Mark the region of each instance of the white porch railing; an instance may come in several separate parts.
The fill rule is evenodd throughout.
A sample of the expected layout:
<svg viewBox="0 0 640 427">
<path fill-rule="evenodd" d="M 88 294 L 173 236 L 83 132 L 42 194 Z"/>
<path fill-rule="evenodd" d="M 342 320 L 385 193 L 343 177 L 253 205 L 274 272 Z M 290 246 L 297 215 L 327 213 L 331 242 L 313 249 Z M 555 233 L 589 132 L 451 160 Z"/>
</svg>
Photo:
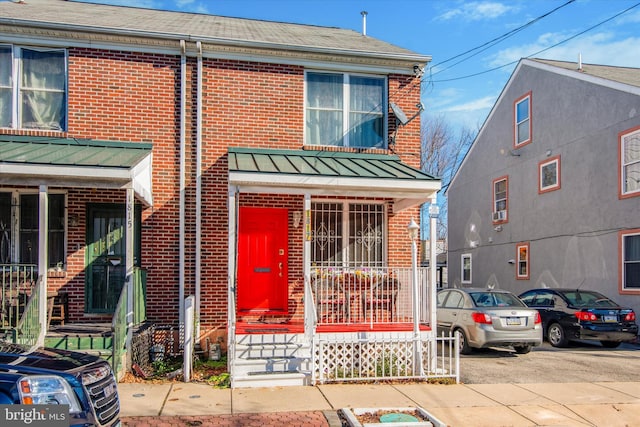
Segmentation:
<svg viewBox="0 0 640 427">
<path fill-rule="evenodd" d="M 409 267 L 352 268 L 318 267 L 311 270 L 311 286 L 314 299 L 318 325 L 349 324 L 366 324 L 370 325 L 396 323 L 413 323 L 413 302 L 412 271 Z M 417 268 L 419 296 L 419 323 L 428 324 L 430 320 L 430 287 L 428 281 L 428 268 Z"/>
<path fill-rule="evenodd" d="M 407 334 L 394 334 L 394 336 L 370 336 L 365 339 L 355 339 L 346 335 L 341 338 L 334 335 L 329 339 L 317 338 L 315 345 L 313 383 L 390 380 L 395 379 L 418 379 L 423 380 L 449 378 L 459 383 L 459 367 L 458 336 L 444 336 L 427 340 Z"/>
</svg>

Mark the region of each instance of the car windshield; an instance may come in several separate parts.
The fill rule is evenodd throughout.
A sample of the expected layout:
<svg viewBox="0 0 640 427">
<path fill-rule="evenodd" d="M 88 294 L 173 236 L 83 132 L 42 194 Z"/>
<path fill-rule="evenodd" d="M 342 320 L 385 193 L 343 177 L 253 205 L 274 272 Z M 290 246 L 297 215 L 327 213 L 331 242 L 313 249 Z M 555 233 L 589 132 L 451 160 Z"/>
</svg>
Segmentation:
<svg viewBox="0 0 640 427">
<path fill-rule="evenodd" d="M 470 294 L 477 307 L 523 307 L 524 305 L 515 295 L 504 292 L 492 292 L 489 291 L 485 292 L 472 292 Z"/>
<path fill-rule="evenodd" d="M 598 292 L 576 290 L 574 291 L 565 291 L 563 294 L 569 303 L 570 305 L 580 307 L 590 306 L 611 307 L 617 307 L 616 303 Z"/>
</svg>

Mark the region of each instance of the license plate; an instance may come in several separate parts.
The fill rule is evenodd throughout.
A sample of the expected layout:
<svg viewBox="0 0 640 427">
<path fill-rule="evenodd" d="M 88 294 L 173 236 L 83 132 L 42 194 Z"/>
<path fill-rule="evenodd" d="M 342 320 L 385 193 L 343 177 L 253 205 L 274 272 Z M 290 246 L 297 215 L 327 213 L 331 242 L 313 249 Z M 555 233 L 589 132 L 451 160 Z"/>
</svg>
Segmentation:
<svg viewBox="0 0 640 427">
<path fill-rule="evenodd" d="M 115 393 L 117 388 L 116 387 L 114 384 L 110 384 L 104 387 L 104 393 L 106 399 Z"/>
<path fill-rule="evenodd" d="M 603 316 L 604 320 L 604 322 L 617 322 L 617 316 Z"/>
<path fill-rule="evenodd" d="M 509 317 L 507 318 L 506 319 L 506 324 L 509 326 L 521 325 L 521 319 L 518 317 Z"/>
</svg>

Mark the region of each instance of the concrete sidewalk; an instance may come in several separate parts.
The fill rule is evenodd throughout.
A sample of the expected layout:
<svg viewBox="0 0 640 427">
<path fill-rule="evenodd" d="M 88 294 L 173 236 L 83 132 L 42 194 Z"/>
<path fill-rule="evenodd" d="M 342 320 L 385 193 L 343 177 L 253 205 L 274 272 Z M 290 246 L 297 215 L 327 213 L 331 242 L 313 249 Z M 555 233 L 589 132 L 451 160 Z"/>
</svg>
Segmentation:
<svg viewBox="0 0 640 427">
<path fill-rule="evenodd" d="M 218 416 L 222 419 L 247 414 L 264 414 L 273 418 L 278 413 L 299 413 L 311 418 L 324 414 L 327 422 L 290 423 L 285 425 L 318 425 L 341 426 L 336 411 L 342 408 L 387 408 L 420 407 L 450 426 L 627 426 L 640 425 L 640 382 L 599 382 L 593 383 L 497 384 L 442 385 L 418 383 L 404 384 L 336 384 L 315 386 L 242 389 L 215 389 L 207 385 L 192 383 L 149 384 L 125 383 L 118 384 L 121 401 L 121 416 L 125 425 L 140 425 L 140 418 L 128 417 L 152 417 L 166 425 L 214 425 L 211 420 Z M 258 421 L 248 424 L 238 422 L 218 425 L 283 425 L 284 419 L 277 424 Z M 190 422 L 172 424 L 171 417 L 189 416 Z M 199 424 L 198 417 L 208 420 Z M 143 425 L 159 425 L 153 421 Z"/>
</svg>

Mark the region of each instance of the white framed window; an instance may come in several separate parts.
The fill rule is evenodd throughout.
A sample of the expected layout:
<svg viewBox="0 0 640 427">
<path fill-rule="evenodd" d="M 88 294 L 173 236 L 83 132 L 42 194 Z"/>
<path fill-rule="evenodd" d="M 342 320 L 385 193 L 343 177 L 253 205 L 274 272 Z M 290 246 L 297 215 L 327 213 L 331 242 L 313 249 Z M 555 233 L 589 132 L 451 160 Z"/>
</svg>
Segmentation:
<svg viewBox="0 0 640 427">
<path fill-rule="evenodd" d="M 313 264 L 317 266 L 346 267 L 385 267 L 386 255 L 386 226 L 385 205 L 381 203 L 374 204 L 330 201 L 322 202 L 312 202 L 311 249 L 311 259 Z"/>
<path fill-rule="evenodd" d="M 39 193 L 0 190 L 0 264 L 38 264 L 39 218 Z M 47 268 L 64 267 L 66 259 L 66 202 L 66 195 L 59 193 L 48 193 L 48 244 L 49 248 Z"/>
<path fill-rule="evenodd" d="M 620 287 L 622 292 L 631 291 L 635 293 L 640 292 L 640 229 L 634 229 L 632 230 L 624 230 L 619 233 L 619 240 L 621 259 Z"/>
<path fill-rule="evenodd" d="M 461 284 L 472 284 L 472 254 L 461 254 Z"/>
<path fill-rule="evenodd" d="M 531 91 L 514 102 L 514 148 L 520 147 L 532 141 L 531 112 Z"/>
<path fill-rule="evenodd" d="M 620 170 L 619 197 L 623 198 L 640 196 L 640 127 L 623 132 L 619 136 Z"/>
<path fill-rule="evenodd" d="M 520 243 L 516 245 L 516 253 L 517 263 L 516 279 L 521 280 L 528 280 L 530 277 L 530 266 L 529 243 L 527 242 L 525 243 Z"/>
<path fill-rule="evenodd" d="M 307 71 L 305 75 L 305 145 L 371 148 L 387 148 L 386 134 L 386 78 L 342 73 L 318 72 Z"/>
<path fill-rule="evenodd" d="M 543 193 L 556 190 L 560 188 L 560 156 L 555 156 L 539 163 L 538 173 L 539 177 L 538 184 L 538 192 Z"/>
<path fill-rule="evenodd" d="M 0 127 L 16 129 L 33 129 L 62 131 L 66 130 L 67 110 L 67 58 L 65 49 L 42 49 L 9 45 L 0 45 Z"/>
<path fill-rule="evenodd" d="M 493 180 L 493 196 L 492 219 L 494 224 L 504 223 L 508 221 L 508 176 L 504 176 Z"/>
</svg>

